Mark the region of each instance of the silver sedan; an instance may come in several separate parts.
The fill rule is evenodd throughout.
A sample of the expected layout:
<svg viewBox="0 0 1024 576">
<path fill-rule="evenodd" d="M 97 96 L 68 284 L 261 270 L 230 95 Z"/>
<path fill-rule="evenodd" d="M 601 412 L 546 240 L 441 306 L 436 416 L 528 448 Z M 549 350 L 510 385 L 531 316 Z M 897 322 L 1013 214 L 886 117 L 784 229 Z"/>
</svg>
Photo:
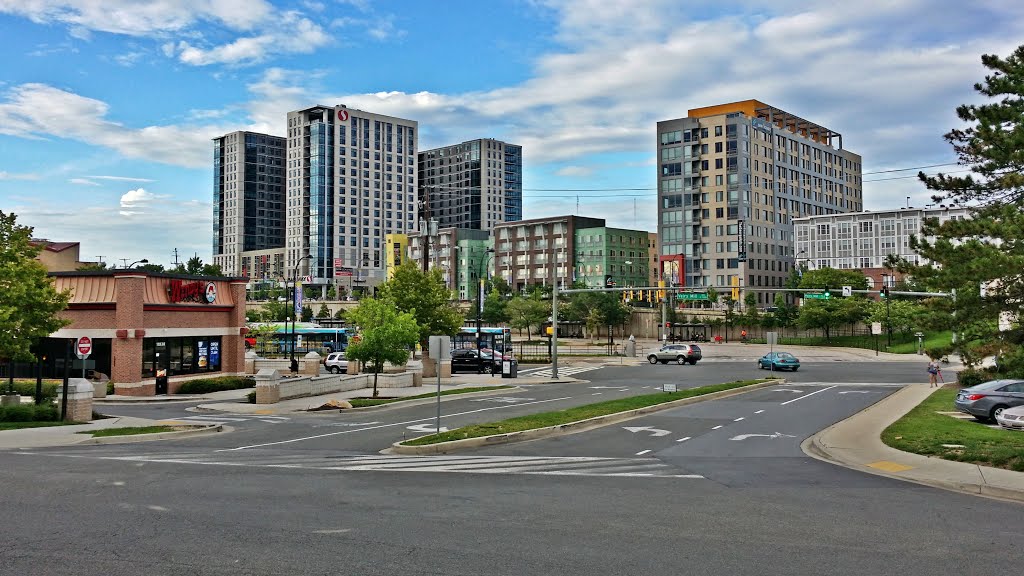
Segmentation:
<svg viewBox="0 0 1024 576">
<path fill-rule="evenodd" d="M 1024 406 L 1020 406 L 1013 408 L 1009 408 L 1004 410 L 996 416 L 996 422 L 1002 427 L 1007 429 L 1020 430 L 1024 431 Z"/>
</svg>

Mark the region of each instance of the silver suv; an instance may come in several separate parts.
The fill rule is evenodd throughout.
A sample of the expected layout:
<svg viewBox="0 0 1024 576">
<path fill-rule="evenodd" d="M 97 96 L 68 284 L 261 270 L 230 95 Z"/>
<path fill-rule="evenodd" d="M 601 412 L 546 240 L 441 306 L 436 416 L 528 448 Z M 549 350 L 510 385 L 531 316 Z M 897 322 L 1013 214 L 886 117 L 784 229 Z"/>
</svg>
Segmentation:
<svg viewBox="0 0 1024 576">
<path fill-rule="evenodd" d="M 697 345 L 689 344 L 670 344 L 664 346 L 659 350 L 648 355 L 648 360 L 651 364 L 655 364 L 659 363 L 666 364 L 671 361 L 675 361 L 680 365 L 688 363 L 694 366 L 702 357 L 701 349 Z"/>
<path fill-rule="evenodd" d="M 344 352 L 332 352 L 325 357 L 322 362 L 325 368 L 330 372 L 335 374 L 342 373 L 347 373 L 347 366 L 348 364 Z"/>
</svg>

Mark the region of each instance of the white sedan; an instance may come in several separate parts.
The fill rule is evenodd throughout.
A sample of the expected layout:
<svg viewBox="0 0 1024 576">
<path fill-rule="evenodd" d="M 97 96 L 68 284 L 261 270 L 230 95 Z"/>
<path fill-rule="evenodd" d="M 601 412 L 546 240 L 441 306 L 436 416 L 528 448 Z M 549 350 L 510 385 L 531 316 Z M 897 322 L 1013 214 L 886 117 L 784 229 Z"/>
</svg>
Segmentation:
<svg viewBox="0 0 1024 576">
<path fill-rule="evenodd" d="M 1019 407 L 1008 408 L 996 415 L 996 422 L 1002 427 L 1007 429 L 1024 430 L 1024 406 L 1017 406 Z"/>
</svg>

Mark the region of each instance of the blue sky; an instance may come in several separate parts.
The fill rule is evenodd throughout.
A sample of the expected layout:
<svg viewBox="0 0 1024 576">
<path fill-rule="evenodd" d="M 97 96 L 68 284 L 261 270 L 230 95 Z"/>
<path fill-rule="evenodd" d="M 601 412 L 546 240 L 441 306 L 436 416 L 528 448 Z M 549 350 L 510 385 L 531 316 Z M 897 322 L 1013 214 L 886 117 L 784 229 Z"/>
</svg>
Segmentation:
<svg viewBox="0 0 1024 576">
<path fill-rule="evenodd" d="M 833 2 L 662 0 L 511 0 L 426 2 L 355 0 L 159 0 L 0 0 L 0 209 L 14 212 L 42 238 L 82 241 L 83 258 L 140 259 L 168 264 L 173 249 L 210 261 L 211 137 L 241 129 L 283 134 L 286 111 L 317 104 L 339 104 L 419 120 L 421 149 L 482 137 L 501 138 L 524 145 L 524 217 L 572 213 L 603 217 L 612 225 L 655 230 L 655 122 L 684 115 L 691 108 L 754 97 L 843 133 L 845 146 L 863 155 L 865 173 L 947 163 L 956 160 L 941 135 L 958 124 L 954 106 L 977 98 L 971 86 L 983 76 L 981 53 L 1008 54 L 1024 37 L 1024 7 L 1011 1 L 883 0 Z M 906 172 L 865 175 L 865 204 L 870 210 L 926 204 L 929 194 Z M 600 189 L 575 194 L 550 189 Z"/>
</svg>

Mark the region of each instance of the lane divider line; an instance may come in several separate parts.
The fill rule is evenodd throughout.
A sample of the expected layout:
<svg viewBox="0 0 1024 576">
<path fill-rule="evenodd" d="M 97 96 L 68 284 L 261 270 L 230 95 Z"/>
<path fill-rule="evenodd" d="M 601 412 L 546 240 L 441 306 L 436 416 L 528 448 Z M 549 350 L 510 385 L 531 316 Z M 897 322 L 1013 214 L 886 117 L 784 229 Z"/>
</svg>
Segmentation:
<svg viewBox="0 0 1024 576">
<path fill-rule="evenodd" d="M 686 437 L 676 440 L 678 442 L 684 442 L 692 438 L 690 437 Z"/>
<path fill-rule="evenodd" d="M 783 402 L 779 405 L 786 405 L 814 395 L 834 388 L 839 387 L 835 385 L 805 395 L 788 401 Z"/>
<path fill-rule="evenodd" d="M 739 417 L 735 419 L 734 422 L 738 422 L 746 419 L 744 418 L 746 417 Z"/>
<path fill-rule="evenodd" d="M 712 428 L 712 430 L 716 430 L 719 429 L 723 427 L 723 425 L 717 425 Z"/>
<path fill-rule="evenodd" d="M 760 414 L 766 411 L 762 409 L 763 410 L 759 410 L 754 413 L 755 414 Z"/>
<path fill-rule="evenodd" d="M 638 456 L 640 456 L 651 452 L 653 450 L 644 450 L 637 453 L 635 454 Z"/>
</svg>

